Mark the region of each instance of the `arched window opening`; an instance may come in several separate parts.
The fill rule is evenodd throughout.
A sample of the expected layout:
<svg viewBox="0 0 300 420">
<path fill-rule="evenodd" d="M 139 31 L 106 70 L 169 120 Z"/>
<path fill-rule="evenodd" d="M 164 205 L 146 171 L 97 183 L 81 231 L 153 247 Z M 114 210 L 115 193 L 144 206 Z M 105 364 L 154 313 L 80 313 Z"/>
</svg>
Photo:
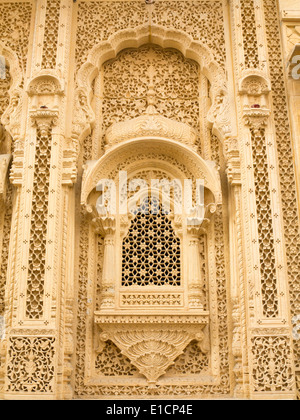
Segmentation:
<svg viewBox="0 0 300 420">
<path fill-rule="evenodd" d="M 180 286 L 181 282 L 181 254 L 180 239 L 176 236 L 171 224 L 171 222 L 158 199 L 154 198 L 151 199 L 145 198 L 137 210 L 134 218 L 129 228 L 127 236 L 123 239 L 122 252 L 122 286 Z"/>
</svg>

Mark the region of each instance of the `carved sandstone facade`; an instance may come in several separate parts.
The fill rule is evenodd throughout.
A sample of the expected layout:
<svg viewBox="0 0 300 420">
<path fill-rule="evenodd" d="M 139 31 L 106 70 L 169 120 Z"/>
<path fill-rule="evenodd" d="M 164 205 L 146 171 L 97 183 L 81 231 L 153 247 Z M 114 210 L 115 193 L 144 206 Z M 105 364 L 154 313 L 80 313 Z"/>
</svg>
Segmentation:
<svg viewBox="0 0 300 420">
<path fill-rule="evenodd" d="M 0 0 L 0 55 L 4 57 L 5 71 L 0 78 L 0 310 L 1 320 L 0 363 L 0 399 L 160 398 L 173 398 L 300 399 L 300 253 L 299 196 L 300 163 L 299 140 L 300 50 L 300 8 L 291 0 L 157 0 L 149 5 L 143 0 Z M 176 211 L 189 187 L 184 180 L 191 180 L 194 199 L 199 178 L 204 185 L 203 206 L 191 213 Z M 171 185 L 169 208 L 164 207 L 164 185 Z M 121 211 L 127 198 L 129 207 L 135 211 Z M 116 186 L 116 203 L 109 182 Z"/>
</svg>

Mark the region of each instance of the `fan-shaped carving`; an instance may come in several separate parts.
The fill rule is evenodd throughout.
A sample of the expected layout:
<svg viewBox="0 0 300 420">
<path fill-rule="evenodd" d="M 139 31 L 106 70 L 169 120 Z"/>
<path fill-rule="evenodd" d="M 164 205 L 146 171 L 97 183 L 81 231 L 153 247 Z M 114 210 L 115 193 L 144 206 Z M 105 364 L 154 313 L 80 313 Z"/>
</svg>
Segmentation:
<svg viewBox="0 0 300 420">
<path fill-rule="evenodd" d="M 193 340 L 197 340 L 203 352 L 207 352 L 207 338 L 203 330 L 208 323 L 208 312 L 196 312 L 192 314 L 168 315 L 148 315 L 132 316 L 124 314 L 119 316 L 115 314 L 106 314 L 102 313 L 96 313 L 96 323 L 100 325 L 101 331 L 98 351 L 103 350 L 106 340 L 111 340 L 131 362 L 147 379 L 149 383 L 155 383 L 166 371 L 174 362 L 177 357 L 182 354 L 187 345 Z"/>
</svg>

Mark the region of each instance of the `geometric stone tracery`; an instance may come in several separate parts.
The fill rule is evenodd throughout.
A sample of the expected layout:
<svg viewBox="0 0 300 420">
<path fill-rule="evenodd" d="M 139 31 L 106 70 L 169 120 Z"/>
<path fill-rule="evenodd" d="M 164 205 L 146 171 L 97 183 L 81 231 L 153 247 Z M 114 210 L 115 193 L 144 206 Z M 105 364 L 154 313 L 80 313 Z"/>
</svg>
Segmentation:
<svg viewBox="0 0 300 420">
<path fill-rule="evenodd" d="M 148 199 L 145 199 L 137 211 L 126 238 L 123 241 L 123 253 L 122 286 L 138 285 L 141 286 L 153 285 L 157 286 L 162 285 L 180 286 L 180 240 L 172 233 L 171 223 L 167 221 L 167 217 L 160 207 L 157 199 L 152 199 L 150 204 Z"/>
<path fill-rule="evenodd" d="M 276 8 L 273 0 L 264 0 L 264 11 L 267 17 L 266 36 L 269 54 L 273 56 L 272 64 L 270 71 L 272 87 L 276 93 L 273 97 L 274 115 L 274 119 L 276 131 L 276 144 L 278 156 L 278 163 L 280 178 L 280 185 L 283 210 L 285 240 L 286 244 L 288 277 L 289 285 L 291 318 L 299 314 L 299 284 L 297 279 L 299 279 L 299 258 L 300 243 L 299 220 L 299 200 L 297 204 L 297 191 L 295 185 L 295 173 L 293 161 L 293 148 L 290 130 L 289 116 L 284 77 L 284 71 L 282 67 L 282 56 L 281 52 L 275 53 L 277 47 L 281 44 L 279 31 L 275 28 L 278 17 L 278 11 L 275 15 L 271 10 Z M 297 378 L 298 400 L 300 397 L 299 362 L 300 348 L 299 341 L 294 340 L 294 353 L 295 367 L 297 371 Z"/>
</svg>

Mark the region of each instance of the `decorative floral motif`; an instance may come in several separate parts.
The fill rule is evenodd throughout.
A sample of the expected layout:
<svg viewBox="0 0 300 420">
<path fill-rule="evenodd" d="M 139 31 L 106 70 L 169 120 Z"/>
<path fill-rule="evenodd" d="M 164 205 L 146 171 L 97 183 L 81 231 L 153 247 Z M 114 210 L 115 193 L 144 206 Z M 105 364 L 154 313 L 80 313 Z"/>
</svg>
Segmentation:
<svg viewBox="0 0 300 420">
<path fill-rule="evenodd" d="M 164 134 L 166 124 L 162 117 L 166 117 L 177 122 L 183 122 L 193 128 L 199 136 L 200 97 L 199 86 L 199 65 L 195 62 L 184 58 L 180 52 L 172 49 L 165 49 L 152 45 L 135 49 L 126 50 L 120 53 L 117 58 L 104 64 L 103 69 L 103 82 L 104 86 L 102 108 L 103 124 L 101 133 L 105 134 L 109 126 L 114 123 L 139 117 L 145 113 L 148 105 L 149 87 L 153 86 L 154 100 L 157 114 L 153 116 L 161 126 L 161 135 Z M 173 135 L 180 141 L 182 136 L 188 128 L 184 129 L 180 126 L 175 125 Z M 193 143 L 195 134 L 190 129 L 182 139 L 186 142 Z M 125 135 L 123 126 L 118 130 Z M 154 126 L 153 131 L 157 132 L 159 128 Z M 151 127 L 146 127 L 146 131 L 151 131 Z M 109 131 L 110 137 L 113 133 Z M 150 122 L 150 114 L 148 120 Z"/>
<path fill-rule="evenodd" d="M 54 370 L 55 338 L 51 337 L 11 337 L 9 345 L 7 374 L 8 382 L 8 392 L 37 393 L 54 393 Z"/>
<path fill-rule="evenodd" d="M 149 17 L 144 3 L 137 1 L 116 1 L 112 2 L 106 1 L 97 2 L 96 0 L 91 2 L 80 2 L 78 5 L 78 22 L 76 46 L 76 58 L 78 67 L 85 62 L 89 50 L 101 41 L 105 40 L 117 30 L 128 28 L 133 28 L 147 22 Z"/>
<path fill-rule="evenodd" d="M 183 354 L 178 357 L 175 361 L 173 365 L 167 370 L 167 374 L 172 375 L 170 374 L 177 375 L 183 375 L 199 374 L 207 372 L 209 368 L 209 353 L 203 353 L 199 347 L 198 343 L 196 341 L 192 341 L 186 348 Z"/>
<path fill-rule="evenodd" d="M 292 367 L 291 364 L 291 351 L 289 341 L 286 337 L 266 336 L 268 337 L 254 337 L 252 340 L 252 350 L 254 358 L 253 372 L 254 384 L 254 392 L 274 392 L 293 391 L 294 380 Z"/>
<path fill-rule="evenodd" d="M 225 49 L 224 28 L 223 5 L 221 1 L 200 1 L 194 0 L 186 7 L 186 1 L 163 1 L 155 2 L 154 7 L 150 8 L 142 2 L 136 1 L 118 1 L 110 2 L 106 1 L 98 2 L 82 2 L 79 4 L 78 17 L 78 23 L 76 47 L 76 57 L 78 68 L 85 61 L 88 53 L 92 47 L 101 41 L 108 39 L 115 31 L 127 28 L 134 28 L 151 21 L 155 24 L 170 28 L 183 30 L 195 39 L 205 43 L 211 50 L 214 54 L 214 59 L 219 63 L 224 66 L 225 60 Z"/>
<path fill-rule="evenodd" d="M 136 375 L 138 371 L 132 364 L 129 359 L 122 354 L 121 350 L 116 347 L 112 342 L 108 340 L 105 344 L 104 349 L 97 356 L 95 363 L 95 368 L 98 375 L 105 376 L 113 376 L 111 377 L 120 376 L 131 376 Z"/>
<path fill-rule="evenodd" d="M 196 340 L 201 350 L 206 352 L 203 346 L 205 339 L 205 334 L 203 331 L 208 321 L 207 314 L 203 313 L 195 314 L 191 315 L 185 314 L 162 316 L 149 315 L 148 319 L 144 316 L 136 317 L 129 315 L 123 315 L 117 317 L 108 313 L 102 314 L 100 312 L 96 314 L 96 322 L 102 330 L 99 337 L 99 346 L 98 351 L 102 352 L 105 347 L 105 342 L 111 340 L 129 359 L 134 366 L 138 368 L 139 372 L 146 377 L 150 386 L 156 383 L 158 378 L 162 376 L 174 361 L 184 350 L 191 341 Z"/>
<path fill-rule="evenodd" d="M 152 22 L 169 28 L 173 28 L 182 30 L 191 35 L 194 40 L 200 41 L 208 46 L 212 52 L 215 60 L 223 67 L 225 63 L 225 47 L 224 28 L 223 5 L 221 1 L 200 1 L 194 0 L 189 2 L 188 7 L 185 1 L 160 1 L 156 2 L 152 18 Z"/>
<path fill-rule="evenodd" d="M 28 56 L 29 36 L 32 8 L 31 2 L 12 2 L 8 3 L 4 3 L 0 4 L 0 24 L 1 42 L 13 49 L 17 55 L 24 78 L 25 76 L 26 67 Z"/>
<path fill-rule="evenodd" d="M 5 78 L 0 78 L 0 118 L 1 118 L 3 114 L 7 107 L 8 107 L 10 98 L 9 97 L 9 90 L 11 83 L 11 75 L 8 67 L 6 67 L 5 74 Z"/>
<path fill-rule="evenodd" d="M 182 294 L 178 294 L 174 293 L 172 294 L 150 293 L 145 293 L 141 294 L 135 293 L 123 293 L 121 299 L 122 297 L 121 306 L 130 306 L 134 307 L 141 306 L 162 307 L 163 306 L 167 307 L 178 306 L 183 306 L 183 298 Z"/>
</svg>

